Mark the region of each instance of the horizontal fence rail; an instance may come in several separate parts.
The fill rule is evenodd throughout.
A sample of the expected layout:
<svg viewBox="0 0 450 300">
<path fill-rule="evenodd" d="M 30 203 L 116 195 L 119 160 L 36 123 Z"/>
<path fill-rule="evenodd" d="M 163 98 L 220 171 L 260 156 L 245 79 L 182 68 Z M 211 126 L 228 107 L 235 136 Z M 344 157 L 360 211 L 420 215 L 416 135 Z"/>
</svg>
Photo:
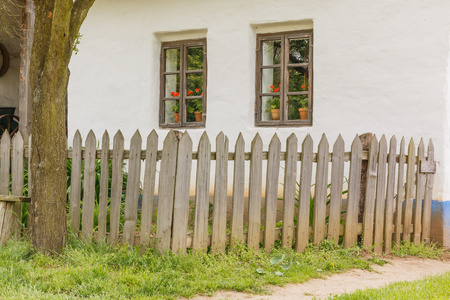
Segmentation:
<svg viewBox="0 0 450 300">
<path fill-rule="evenodd" d="M 211 141 L 205 132 L 195 146 L 188 132 L 181 134 L 170 131 L 165 138 L 162 149 L 158 149 L 158 135 L 153 130 L 144 142 L 138 130 L 132 138 L 129 149 L 125 149 L 123 135 L 119 130 L 112 139 L 106 131 L 100 141 L 91 130 L 83 142 L 79 130 L 74 136 L 72 149 L 68 149 L 70 184 L 68 197 L 70 226 L 85 239 L 107 240 L 111 245 L 124 244 L 185 254 L 188 248 L 198 251 L 224 252 L 227 247 L 242 242 L 257 250 L 261 246 L 268 251 L 278 243 L 284 247 L 292 247 L 301 253 L 310 242 L 317 244 L 326 238 L 350 247 L 359 242 L 378 253 L 391 251 L 392 242 L 410 241 L 416 243 L 430 240 L 432 190 L 435 168 L 433 143 L 430 139 L 427 150 L 422 139 L 417 146 L 412 139 L 407 147 L 403 137 L 399 144 L 395 136 L 388 142 L 384 135 L 379 140 L 373 136 L 367 151 L 363 151 L 360 139 L 357 135 L 346 151 L 345 142 L 340 135 L 332 146 L 324 134 L 318 144 L 316 153 L 313 139 L 308 135 L 300 142 L 294 133 L 282 142 L 275 133 L 266 150 L 258 133 L 250 143 L 251 152 L 245 152 L 246 143 L 241 133 L 233 146 L 222 132 L 215 139 L 215 152 L 211 151 Z M 14 232 L 17 225 L 2 215 L 7 206 L 19 216 L 21 209 L 20 196 L 24 196 L 23 187 L 24 158 L 29 156 L 19 132 L 11 140 L 7 134 L 0 140 L 0 196 L 15 195 L 15 198 L 0 197 L 0 226 L 4 224 Z M 360 213 L 361 191 L 364 191 L 364 210 Z M 366 180 L 362 182 L 363 163 L 367 166 Z"/>
</svg>

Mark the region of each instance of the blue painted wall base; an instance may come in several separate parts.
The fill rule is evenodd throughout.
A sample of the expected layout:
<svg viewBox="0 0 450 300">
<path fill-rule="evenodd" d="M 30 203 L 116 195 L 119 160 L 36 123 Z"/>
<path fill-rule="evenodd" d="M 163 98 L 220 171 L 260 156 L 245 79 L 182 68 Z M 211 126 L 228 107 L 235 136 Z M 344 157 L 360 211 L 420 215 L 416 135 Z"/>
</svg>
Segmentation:
<svg viewBox="0 0 450 300">
<path fill-rule="evenodd" d="M 445 247 L 450 247 L 450 201 L 441 201 L 433 200 L 432 203 L 431 229 L 431 240 L 434 242 L 441 243 Z"/>
</svg>

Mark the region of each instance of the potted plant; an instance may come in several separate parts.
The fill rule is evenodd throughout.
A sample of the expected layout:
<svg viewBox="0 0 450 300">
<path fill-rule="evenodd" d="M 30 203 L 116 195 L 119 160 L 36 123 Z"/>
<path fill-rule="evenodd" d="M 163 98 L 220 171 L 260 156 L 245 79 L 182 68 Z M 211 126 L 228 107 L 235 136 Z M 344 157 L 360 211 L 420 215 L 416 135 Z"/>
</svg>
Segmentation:
<svg viewBox="0 0 450 300">
<path fill-rule="evenodd" d="M 192 101 L 192 102 L 188 107 L 187 109 L 188 113 L 192 115 L 193 113 L 195 116 L 195 122 L 201 122 L 202 120 L 203 104 L 203 100 L 201 99 L 196 99 Z"/>
<path fill-rule="evenodd" d="M 308 119 L 308 110 L 309 96 L 307 95 L 301 95 L 300 98 L 300 108 L 297 110 L 299 110 L 300 118 L 301 120 Z M 310 88 L 309 87 L 305 85 L 303 85 L 301 86 L 302 90 L 306 90 Z"/>
<path fill-rule="evenodd" d="M 271 112 L 272 118 L 272 120 L 279 120 L 280 118 L 280 98 L 278 97 L 270 97 L 266 102 L 266 112 Z M 278 88 L 276 88 L 272 85 L 270 88 L 270 92 L 271 92 L 275 93 L 280 91 L 280 89 Z"/>
<path fill-rule="evenodd" d="M 201 122 L 203 119 L 202 113 L 203 111 L 203 99 L 194 99 L 190 105 L 189 105 L 187 110 L 190 115 L 194 114 L 195 118 L 195 122 Z M 193 91 L 188 89 L 187 96 L 203 96 L 202 87 L 200 88 L 195 88 Z"/>
<path fill-rule="evenodd" d="M 179 123 L 179 110 L 180 108 L 179 101 L 176 101 L 176 104 L 171 106 L 172 111 L 174 114 L 175 122 L 178 123 Z M 173 97 L 179 97 L 180 93 L 178 92 L 172 92 L 171 95 Z"/>
</svg>

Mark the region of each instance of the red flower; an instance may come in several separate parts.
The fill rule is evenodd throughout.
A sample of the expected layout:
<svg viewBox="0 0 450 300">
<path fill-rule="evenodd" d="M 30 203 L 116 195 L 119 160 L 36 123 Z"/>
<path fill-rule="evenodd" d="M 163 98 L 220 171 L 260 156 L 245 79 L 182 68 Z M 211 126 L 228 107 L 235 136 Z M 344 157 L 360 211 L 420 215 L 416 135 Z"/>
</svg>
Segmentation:
<svg viewBox="0 0 450 300">
<path fill-rule="evenodd" d="M 203 96 L 203 93 L 200 95 Z"/>
<path fill-rule="evenodd" d="M 276 88 L 275 87 L 274 92 L 279 92 L 281 90 L 278 88 Z"/>
<path fill-rule="evenodd" d="M 189 96 L 193 95 L 193 92 L 189 90 L 187 93 L 188 97 Z"/>
<path fill-rule="evenodd" d="M 278 86 L 280 87 L 281 83 L 280 82 Z"/>
<path fill-rule="evenodd" d="M 275 87 L 273 85 L 269 87 L 272 89 Z"/>
<path fill-rule="evenodd" d="M 176 93 L 172 92 L 170 94 L 171 96 L 175 96 L 173 95 Z"/>
<path fill-rule="evenodd" d="M 194 90 L 197 92 L 199 92 L 199 89 L 197 88 Z"/>
<path fill-rule="evenodd" d="M 302 84 L 301 88 L 305 88 L 307 86 L 303 85 Z"/>
</svg>

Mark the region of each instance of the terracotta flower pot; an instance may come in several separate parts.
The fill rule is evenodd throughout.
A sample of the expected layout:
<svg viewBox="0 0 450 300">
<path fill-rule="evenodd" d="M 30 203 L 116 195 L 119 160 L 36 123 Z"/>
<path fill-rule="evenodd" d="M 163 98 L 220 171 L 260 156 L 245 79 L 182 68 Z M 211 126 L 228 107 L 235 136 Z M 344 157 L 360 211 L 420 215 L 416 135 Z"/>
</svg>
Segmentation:
<svg viewBox="0 0 450 300">
<path fill-rule="evenodd" d="M 179 121 L 179 113 L 174 113 L 175 121 L 177 124 Z"/>
<path fill-rule="evenodd" d="M 196 122 L 201 122 L 202 120 L 202 113 L 197 111 L 194 112 L 195 116 Z"/>
<path fill-rule="evenodd" d="M 300 119 L 304 120 L 302 119 L 308 119 L 308 108 L 299 108 L 300 118 Z"/>
<path fill-rule="evenodd" d="M 280 109 L 271 109 L 272 119 L 273 120 L 279 120 L 280 118 Z"/>
</svg>

